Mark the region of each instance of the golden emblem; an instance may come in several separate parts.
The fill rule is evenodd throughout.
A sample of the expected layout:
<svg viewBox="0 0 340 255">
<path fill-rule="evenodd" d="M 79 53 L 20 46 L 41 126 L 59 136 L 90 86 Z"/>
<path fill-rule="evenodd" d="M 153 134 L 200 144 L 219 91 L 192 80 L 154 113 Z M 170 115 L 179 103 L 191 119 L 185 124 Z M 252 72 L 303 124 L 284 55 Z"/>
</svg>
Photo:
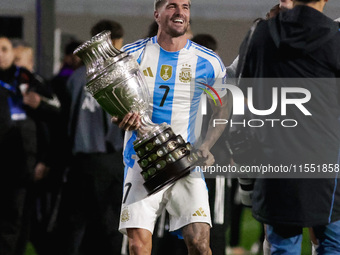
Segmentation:
<svg viewBox="0 0 340 255">
<path fill-rule="evenodd" d="M 165 81 L 169 80 L 172 76 L 172 72 L 173 70 L 172 66 L 168 65 L 162 65 L 161 68 L 160 74 L 161 78 Z"/>
<path fill-rule="evenodd" d="M 187 67 L 183 67 L 185 68 L 182 68 L 180 73 L 179 76 L 179 80 L 184 83 L 188 83 L 190 82 L 192 77 L 191 74 L 191 68 Z"/>
<path fill-rule="evenodd" d="M 129 221 L 130 217 L 128 208 L 126 208 L 122 210 L 121 217 L 121 222 L 125 222 Z"/>
</svg>

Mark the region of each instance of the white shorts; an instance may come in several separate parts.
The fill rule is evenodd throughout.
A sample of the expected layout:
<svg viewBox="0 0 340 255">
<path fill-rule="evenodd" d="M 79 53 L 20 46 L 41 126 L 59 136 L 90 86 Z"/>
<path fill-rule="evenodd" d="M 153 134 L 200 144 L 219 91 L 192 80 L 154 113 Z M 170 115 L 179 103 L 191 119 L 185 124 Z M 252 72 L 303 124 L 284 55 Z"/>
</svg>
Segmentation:
<svg viewBox="0 0 340 255">
<path fill-rule="evenodd" d="M 141 170 L 136 162 L 133 168 L 129 168 L 124 182 L 124 188 L 121 212 L 119 231 L 127 235 L 126 228 L 140 228 L 148 230 L 153 233 L 154 228 L 157 218 L 162 212 L 164 208 L 168 211 L 170 218 L 170 232 L 179 229 L 191 223 L 200 222 L 209 224 L 211 227 L 211 220 L 207 188 L 201 172 L 192 172 L 187 176 L 177 181 L 173 185 L 169 186 L 150 196 L 149 197 L 143 185 L 144 180 L 140 174 Z"/>
</svg>

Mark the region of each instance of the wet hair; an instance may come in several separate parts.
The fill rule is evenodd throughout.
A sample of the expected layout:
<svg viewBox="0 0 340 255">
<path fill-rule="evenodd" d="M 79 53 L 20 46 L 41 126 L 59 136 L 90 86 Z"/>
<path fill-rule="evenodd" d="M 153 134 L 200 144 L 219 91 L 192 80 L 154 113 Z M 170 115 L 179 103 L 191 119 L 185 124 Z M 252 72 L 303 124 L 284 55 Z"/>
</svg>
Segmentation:
<svg viewBox="0 0 340 255">
<path fill-rule="evenodd" d="M 215 38 L 211 35 L 207 34 L 196 34 L 192 39 L 192 41 L 197 43 L 201 45 L 206 47 L 207 48 L 212 50 L 215 51 L 217 50 L 217 42 Z"/>
<path fill-rule="evenodd" d="M 165 0 L 155 0 L 154 3 L 154 10 L 156 10 L 164 4 Z M 189 0 L 189 6 L 191 6 L 191 0 Z"/>
<path fill-rule="evenodd" d="M 111 39 L 118 39 L 123 38 L 124 34 L 124 32 L 123 28 L 120 23 L 117 22 L 112 20 L 101 20 L 92 27 L 91 32 L 91 36 L 94 36 L 101 32 L 105 30 L 109 30 L 111 33 Z"/>
</svg>

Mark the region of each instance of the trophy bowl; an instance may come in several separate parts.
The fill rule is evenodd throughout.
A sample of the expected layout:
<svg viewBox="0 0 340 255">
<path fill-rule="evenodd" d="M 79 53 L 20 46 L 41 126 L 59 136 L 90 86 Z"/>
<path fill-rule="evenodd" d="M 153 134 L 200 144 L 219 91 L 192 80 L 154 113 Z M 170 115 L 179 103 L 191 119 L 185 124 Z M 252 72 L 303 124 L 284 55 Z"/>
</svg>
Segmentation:
<svg viewBox="0 0 340 255">
<path fill-rule="evenodd" d="M 103 109 L 111 115 L 122 119 L 128 112 L 137 112 L 141 117 L 141 125 L 137 132 L 137 138 L 133 143 L 135 152 L 139 158 L 138 163 L 142 170 L 141 174 L 145 180 L 144 185 L 149 195 L 150 195 L 173 183 L 189 173 L 199 161 L 199 157 L 193 148 L 190 143 L 185 142 L 183 138 L 179 135 L 175 135 L 170 126 L 166 123 L 156 124 L 151 121 L 150 105 L 149 100 L 150 96 L 146 81 L 142 73 L 136 60 L 131 56 L 116 49 L 112 44 L 109 31 L 103 31 L 78 47 L 73 53 L 82 59 L 86 67 L 87 79 L 86 89 L 93 96 Z"/>
</svg>

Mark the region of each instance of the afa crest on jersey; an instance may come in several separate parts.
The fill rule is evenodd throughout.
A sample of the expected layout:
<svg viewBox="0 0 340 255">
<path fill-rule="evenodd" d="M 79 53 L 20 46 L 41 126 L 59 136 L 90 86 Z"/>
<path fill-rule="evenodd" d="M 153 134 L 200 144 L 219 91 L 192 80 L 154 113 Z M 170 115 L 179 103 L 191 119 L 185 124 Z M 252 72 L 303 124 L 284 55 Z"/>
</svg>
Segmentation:
<svg viewBox="0 0 340 255">
<path fill-rule="evenodd" d="M 170 79 L 171 79 L 173 70 L 173 67 L 169 65 L 162 65 L 161 68 L 160 75 L 163 80 L 166 81 Z"/>
<path fill-rule="evenodd" d="M 181 69 L 181 70 L 179 74 L 179 80 L 184 83 L 190 83 L 192 77 L 190 65 L 184 65 Z"/>
</svg>

